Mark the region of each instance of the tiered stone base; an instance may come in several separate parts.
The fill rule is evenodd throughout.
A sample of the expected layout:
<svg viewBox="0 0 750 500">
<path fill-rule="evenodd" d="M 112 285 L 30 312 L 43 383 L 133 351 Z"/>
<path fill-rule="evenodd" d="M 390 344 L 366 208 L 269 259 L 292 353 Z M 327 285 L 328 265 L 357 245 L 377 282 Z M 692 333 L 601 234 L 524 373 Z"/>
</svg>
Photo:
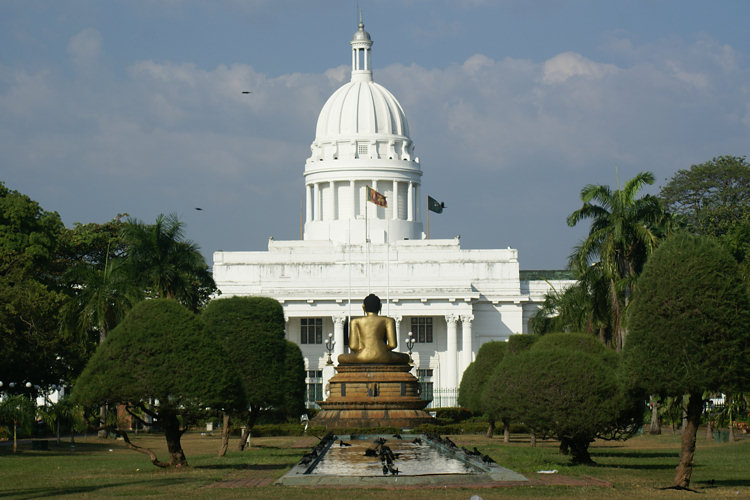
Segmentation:
<svg viewBox="0 0 750 500">
<path fill-rule="evenodd" d="M 336 368 L 337 373 L 329 381 L 330 395 L 326 401 L 318 402 L 322 410 L 312 419 L 312 425 L 323 425 L 330 428 L 373 427 L 389 427 L 410 428 L 422 423 L 435 421 L 424 409 L 430 401 L 421 399 L 419 394 L 420 386 L 417 378 L 410 374 L 410 365 L 368 364 L 339 364 Z"/>
</svg>

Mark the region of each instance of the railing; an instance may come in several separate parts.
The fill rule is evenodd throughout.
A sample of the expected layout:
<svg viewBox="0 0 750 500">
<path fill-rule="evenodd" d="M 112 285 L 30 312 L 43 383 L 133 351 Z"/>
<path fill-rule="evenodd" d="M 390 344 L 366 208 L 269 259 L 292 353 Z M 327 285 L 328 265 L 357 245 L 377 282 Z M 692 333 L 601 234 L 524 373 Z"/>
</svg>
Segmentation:
<svg viewBox="0 0 750 500">
<path fill-rule="evenodd" d="M 432 389 L 431 394 L 425 394 L 430 391 L 423 391 L 422 395 L 423 399 L 430 399 L 432 400 L 426 408 L 431 409 L 437 408 L 452 407 L 457 407 L 458 391 L 457 387 L 452 389 Z"/>
</svg>

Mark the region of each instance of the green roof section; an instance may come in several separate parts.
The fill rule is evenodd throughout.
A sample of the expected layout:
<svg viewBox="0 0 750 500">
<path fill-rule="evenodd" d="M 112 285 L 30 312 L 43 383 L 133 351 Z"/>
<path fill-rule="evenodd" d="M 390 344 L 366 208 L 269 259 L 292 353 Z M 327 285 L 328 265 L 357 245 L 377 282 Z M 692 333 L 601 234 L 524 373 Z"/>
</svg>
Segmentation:
<svg viewBox="0 0 750 500">
<path fill-rule="evenodd" d="M 573 272 L 569 270 L 519 270 L 519 276 L 521 281 L 548 280 L 574 280 L 576 279 Z"/>
</svg>

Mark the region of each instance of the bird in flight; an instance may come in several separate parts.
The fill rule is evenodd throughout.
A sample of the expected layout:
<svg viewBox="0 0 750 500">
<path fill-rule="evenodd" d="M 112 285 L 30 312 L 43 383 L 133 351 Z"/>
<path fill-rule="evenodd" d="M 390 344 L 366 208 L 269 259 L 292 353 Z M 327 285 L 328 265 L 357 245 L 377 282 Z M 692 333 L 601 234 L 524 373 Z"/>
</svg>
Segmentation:
<svg viewBox="0 0 750 500">
<path fill-rule="evenodd" d="M 253 92 L 251 91 L 242 91 L 242 94 L 250 94 Z"/>
</svg>

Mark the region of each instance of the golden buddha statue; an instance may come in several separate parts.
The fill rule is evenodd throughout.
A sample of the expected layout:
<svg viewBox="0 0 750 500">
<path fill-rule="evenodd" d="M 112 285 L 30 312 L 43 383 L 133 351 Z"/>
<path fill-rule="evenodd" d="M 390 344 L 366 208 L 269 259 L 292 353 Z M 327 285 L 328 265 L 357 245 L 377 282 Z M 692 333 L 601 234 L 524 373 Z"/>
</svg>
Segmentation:
<svg viewBox="0 0 750 500">
<path fill-rule="evenodd" d="M 349 332 L 349 346 L 352 352 L 348 354 L 340 354 L 337 361 L 341 364 L 358 364 L 369 363 L 392 364 L 408 364 L 410 359 L 408 355 L 403 353 L 393 352 L 397 345 L 395 329 L 395 322 L 392 318 L 378 315 L 382 309 L 381 300 L 373 293 L 364 298 L 363 307 L 366 316 L 351 321 Z"/>
</svg>

